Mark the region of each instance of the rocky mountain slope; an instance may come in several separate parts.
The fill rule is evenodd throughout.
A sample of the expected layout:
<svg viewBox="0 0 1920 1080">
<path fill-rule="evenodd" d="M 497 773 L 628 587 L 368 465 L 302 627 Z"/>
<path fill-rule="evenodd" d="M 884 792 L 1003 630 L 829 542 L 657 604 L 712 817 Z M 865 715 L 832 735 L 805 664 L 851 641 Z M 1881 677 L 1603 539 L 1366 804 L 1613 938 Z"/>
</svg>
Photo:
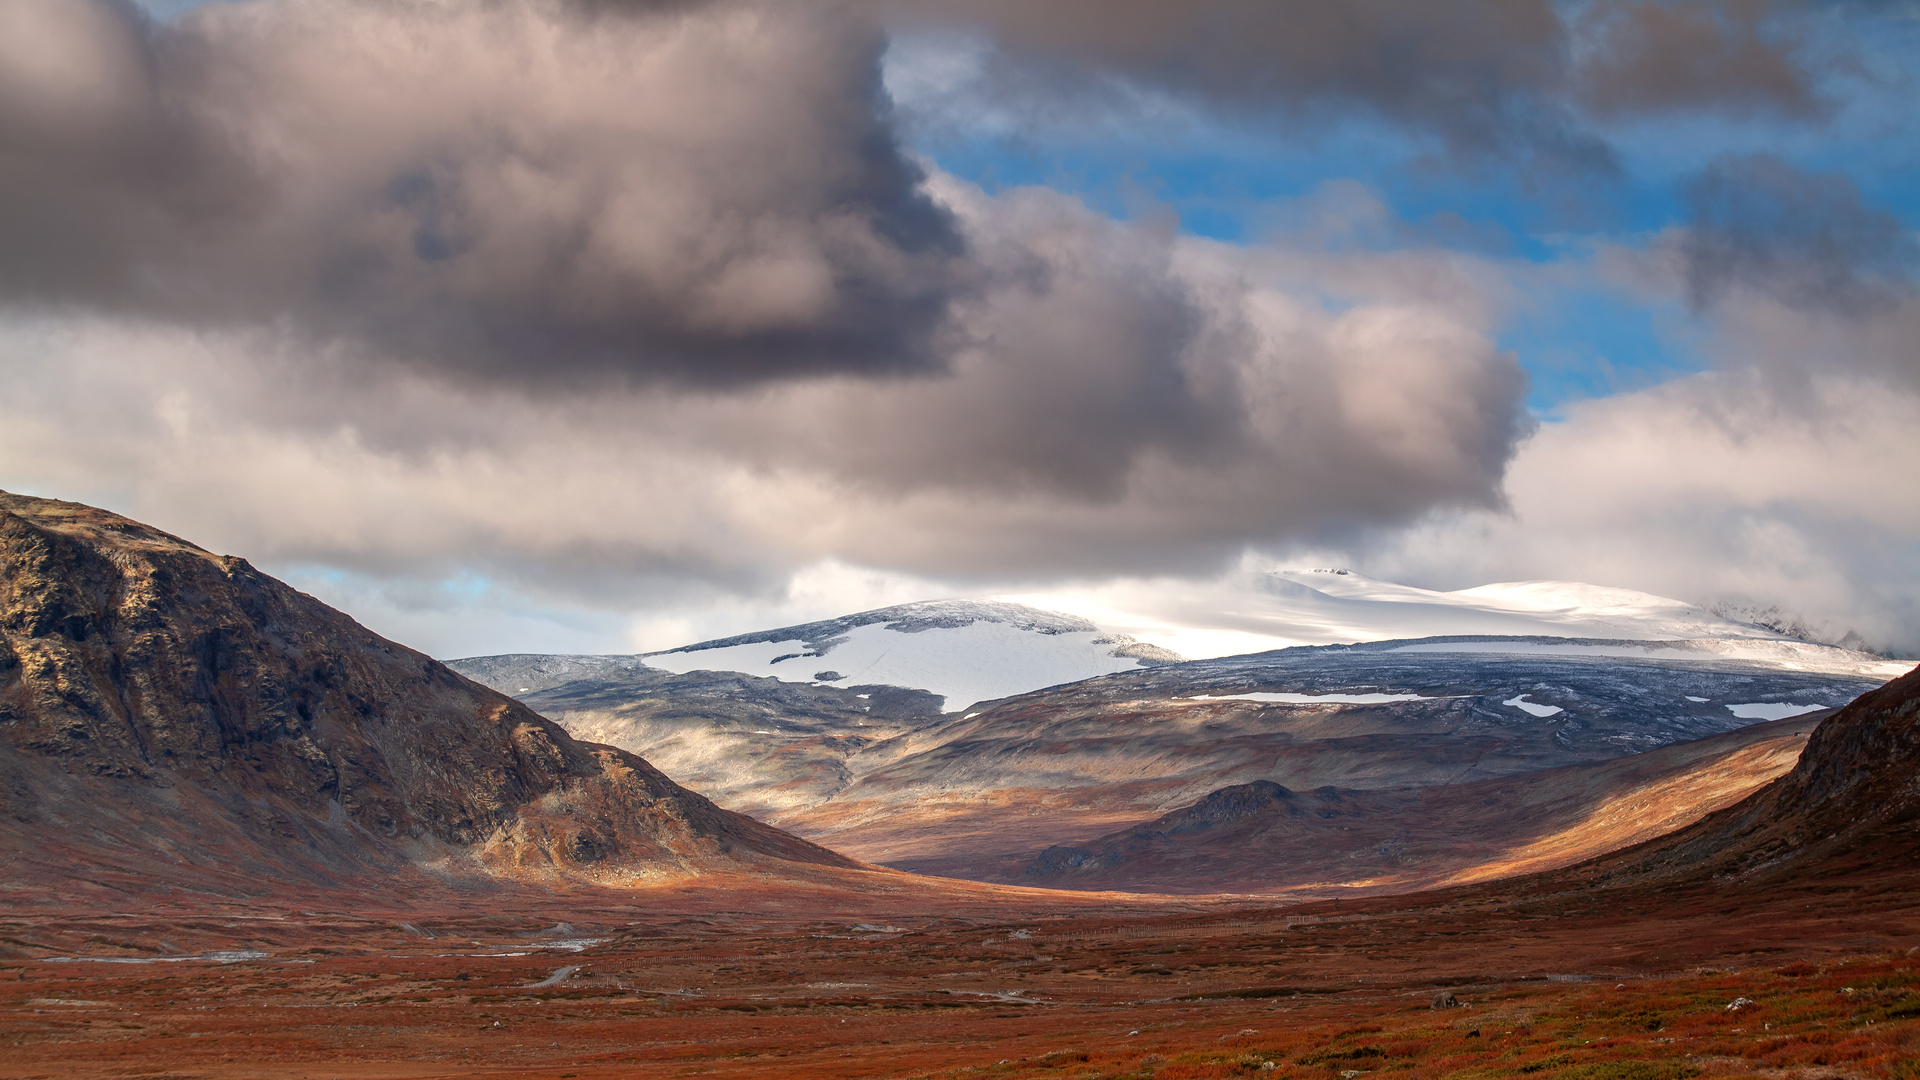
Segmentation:
<svg viewBox="0 0 1920 1080">
<path fill-rule="evenodd" d="M 649 668 L 639 657 L 491 656 L 451 664 L 480 682 L 518 694 L 525 702 L 564 724 L 575 737 L 630 748 L 686 784 L 737 811 L 763 817 L 824 802 L 853 782 L 868 758 L 887 758 L 902 737 L 936 728 L 952 720 L 942 712 L 941 697 L 926 691 L 879 685 L 836 685 L 791 682 L 730 672 L 698 671 L 680 674 Z"/>
<path fill-rule="evenodd" d="M 1920 669 L 1858 698 L 1817 726 L 1793 769 L 1746 799 L 1668 837 L 1608 855 L 1569 872 L 1564 878 L 1602 886 L 1651 885 L 1666 888 L 1688 883 L 1710 883 L 1714 889 L 1767 890 L 1784 883 L 1817 888 L 1824 879 L 1889 879 L 1910 890 L 1920 869 Z"/>
<path fill-rule="evenodd" d="M 1351 895 L 1363 892 L 1405 892 L 1551 869 L 1666 834 L 1735 802 L 1791 768 L 1824 710 L 1594 764 L 1549 769 L 1470 783 L 1378 790 L 1323 788 L 1298 792 L 1266 780 L 1224 788 L 1187 807 L 1081 845 L 1050 847 L 1009 880 L 1056 888 L 1182 893 L 1211 891 Z"/>
<path fill-rule="evenodd" d="M 1105 677 L 1010 699 L 949 724 L 903 736 L 848 760 L 858 777 L 821 804 L 769 814 L 765 820 L 859 858 L 904 868 L 1005 881 L 1048 845 L 1079 843 L 1194 803 L 1221 787 L 1267 780 L 1297 791 L 1326 787 L 1374 791 L 1464 783 L 1611 759 L 1741 728 L 1758 719 L 1839 706 L 1878 684 L 1872 679 L 1788 672 L 1749 662 L 1575 649 L 1572 655 L 1529 653 L 1541 639 L 1474 639 L 1453 644 L 1510 648 L 1512 652 L 1424 652 L 1402 643 L 1299 649 L 1176 665 Z"/>
<path fill-rule="evenodd" d="M 1579 639 L 1473 637 L 1287 650 L 1129 671 L 1010 698 L 952 718 L 928 700 L 874 686 L 811 685 L 721 673 L 662 674 L 635 658 L 514 657 L 459 662 L 468 671 L 512 692 L 577 735 L 633 749 L 723 804 L 863 859 L 915 870 L 1000 882 L 1032 882 L 1023 871 L 1048 846 L 1078 847 L 1188 805 L 1223 787 L 1267 781 L 1299 792 L 1327 786 L 1365 793 L 1461 784 L 1612 759 L 1843 703 L 1880 682 L 1870 677 L 1785 670 L 1776 664 L 1730 659 L 1690 643 Z M 1280 889 L 1311 880 L 1210 864 L 1206 877 L 1147 874 L 1137 884 L 1185 891 L 1241 885 Z M 1361 847 L 1390 841 L 1405 827 L 1422 836 L 1418 801 L 1390 800 L 1367 828 L 1385 830 Z M 1321 866 L 1343 881 L 1406 878 L 1407 864 L 1359 858 Z M 1491 857 L 1518 842 L 1496 817 L 1476 817 L 1476 828 L 1502 826 L 1461 846 Z M 1735 797 L 1774 774 L 1763 770 L 1713 790 Z M 1409 878 L 1436 883 L 1465 864 L 1432 865 Z M 1600 850 L 1569 840 L 1563 862 Z M 1073 887 L 1072 875 L 1038 882 Z M 1638 835 L 1606 833 L 1624 844 Z"/>
<path fill-rule="evenodd" d="M 1792 768 L 1745 798 L 1671 833 L 1557 870 L 1396 897 L 1362 899 L 1342 906 L 1362 919 L 1445 926 L 1450 933 L 1498 928 L 1536 933 L 1539 926 L 1583 923 L 1608 952 L 1658 961 L 1685 954 L 1691 943 L 1656 939 L 1674 923 L 1691 923 L 1693 938 L 1720 936 L 1747 958 L 1788 948 L 1817 948 L 1833 952 L 1894 947 L 1893 955 L 1904 957 L 1913 938 L 1915 884 L 1920 881 L 1920 669 L 1866 693 L 1824 719 L 1811 733 Z M 1866 1000 L 1904 994 L 1907 985 L 1888 985 L 1886 995 L 1870 993 Z"/>
<path fill-rule="evenodd" d="M 840 856 L 713 805 L 624 750 L 579 741 L 524 706 L 360 625 L 247 565 L 113 514 L 80 505 L 0 493 L 0 845 L 11 895 L 118 887 L 119 882 L 166 881 L 183 888 L 438 882 L 485 878 L 626 882 L 654 880 L 713 866 L 852 866 Z"/>
<path fill-rule="evenodd" d="M 911 604 L 637 656 L 506 655 L 451 661 L 457 670 L 526 702 L 582 737 L 633 750 L 724 805 L 890 864 L 998 877 L 1024 857 L 1009 841 L 1078 842 L 1165 812 L 1221 786 L 1265 780 L 1293 787 L 1451 783 L 1594 760 L 1840 703 L 1910 666 L 1745 625 L 1666 597 L 1568 582 L 1515 582 L 1447 593 L 1410 588 L 1338 569 L 1252 575 L 1230 598 L 1203 593 L 1185 600 L 1184 620 L 1208 619 L 1209 642 L 1342 641 L 1366 644 L 1218 658 L 1170 669 L 1177 657 L 1109 631 L 1134 616 L 1102 608 L 1092 620 L 1004 602 L 950 601 Z M 1207 705 L 1202 698 L 1262 687 L 1262 665 L 1272 677 L 1323 695 L 1409 675 L 1423 688 L 1395 701 L 1348 701 L 1338 717 L 1356 738 L 1343 744 L 1301 735 L 1293 716 L 1317 717 L 1310 701 Z M 1152 704 L 1136 709 L 1125 679 L 1154 679 L 1150 666 L 1191 687 L 1154 687 Z M 1006 694 L 1049 703 L 1009 714 Z M 991 868 L 979 862 L 975 841 L 996 846 Z M 1653 688 L 1634 685 L 1638 671 L 1655 671 Z M 1547 722 L 1511 732 L 1526 717 Z"/>
</svg>

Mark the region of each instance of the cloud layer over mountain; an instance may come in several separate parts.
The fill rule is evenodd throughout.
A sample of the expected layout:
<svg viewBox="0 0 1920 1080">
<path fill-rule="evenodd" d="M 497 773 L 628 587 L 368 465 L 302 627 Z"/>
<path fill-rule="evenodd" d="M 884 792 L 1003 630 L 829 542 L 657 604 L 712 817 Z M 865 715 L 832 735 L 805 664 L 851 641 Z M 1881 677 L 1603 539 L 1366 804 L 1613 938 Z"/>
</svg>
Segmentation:
<svg viewBox="0 0 1920 1080">
<path fill-rule="evenodd" d="M 1790 5 L 1496 0 L 1444 9 L 1418 3 L 1136 3 L 871 0 L 802 8 L 753 2 L 259 0 L 206 4 L 161 21 L 122 0 L 16 0 L 0 20 L 0 486 L 93 500 L 325 581 L 364 575 L 403 593 L 464 581 L 570 609 L 668 610 L 730 594 L 773 596 L 806 567 L 843 564 L 959 588 L 1119 575 L 1210 574 L 1253 551 L 1343 550 L 1431 576 L 1588 575 L 1705 601 L 1704 589 L 1822 605 L 1842 619 L 1920 534 L 1894 477 L 1822 492 L 1801 473 L 1902 458 L 1917 382 L 1912 228 L 1849 175 L 1768 152 L 1722 153 L 1685 173 L 1668 226 L 1516 259 L 1434 238 L 1481 227 L 1452 211 L 1418 222 L 1338 172 L 1271 204 L 1283 226 L 1245 237 L 1200 237 L 1143 191 L 1125 214 L 1061 182 L 1005 182 L 925 149 L 977 138 L 987 111 L 1045 133 L 1097 111 L 1173 130 L 1195 115 L 1277 144 L 1363 128 L 1437 185 L 1466 178 L 1580 210 L 1636 167 L 1632 125 L 1704 121 L 1798 124 L 1842 115 L 1836 80 L 1861 67 Z M 1695 313 L 1708 375 L 1536 420 L 1508 327 L 1545 288 L 1597 290 Z M 964 42 L 977 63 L 933 93 L 894 95 L 910 41 Z M 1788 523 L 1807 550 L 1840 549 L 1829 588 L 1743 540 Z M 1910 579 L 1860 619 L 1887 641 L 1920 640 Z M 1747 449 L 1788 431 L 1792 467 L 1756 478 Z"/>
<path fill-rule="evenodd" d="M 733 3 L 613 12 L 531 0 L 490 5 L 276 2 L 209 8 L 163 28 L 114 5 L 31 2 L 14 43 L 53 42 L 52 56 L 20 56 L 6 187 L 7 299 L 141 324 L 139 333 L 239 352 L 276 351 L 308 391 L 282 402 L 271 381 L 209 426 L 237 437 L 253 417 L 292 408 L 320 426 L 351 429 L 370 454 L 448 446 L 525 463 L 550 446 L 551 461 L 675 461 L 677 474 L 629 481 L 650 505 L 699 503 L 730 482 L 796 506 L 815 551 L 951 571 L 997 564 L 1059 571 L 1086 557 L 1120 566 L 1356 522 L 1403 521 L 1438 505 L 1491 505 L 1521 420 L 1522 375 L 1466 310 L 1434 294 L 1454 285 L 1367 283 L 1337 309 L 1257 282 L 1243 254 L 1188 244 L 1161 227 L 1120 225 L 1040 190 L 990 197 L 908 160 L 886 127 L 874 32 L 849 18 Z M 718 552 L 764 542 L 723 513 Z M 673 557 L 638 537 L 623 544 L 639 563 Z M 396 416 L 395 379 L 428 400 Z M 580 418 L 534 435 L 555 407 Z"/>
</svg>

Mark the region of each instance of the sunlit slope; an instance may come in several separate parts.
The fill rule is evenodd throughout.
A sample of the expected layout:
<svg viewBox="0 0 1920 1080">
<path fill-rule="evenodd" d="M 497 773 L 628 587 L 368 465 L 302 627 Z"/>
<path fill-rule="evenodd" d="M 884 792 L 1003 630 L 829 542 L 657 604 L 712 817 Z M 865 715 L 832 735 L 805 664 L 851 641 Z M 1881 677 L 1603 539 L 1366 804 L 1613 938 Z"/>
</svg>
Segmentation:
<svg viewBox="0 0 1920 1080">
<path fill-rule="evenodd" d="M 1738 801 L 1791 768 L 1821 714 L 1762 724 L 1604 762 L 1537 771 L 1469 783 L 1377 790 L 1294 790 L 1266 781 L 1224 788 L 1188 807 L 1087 842 L 1052 846 L 1006 880 L 1055 887 L 1152 892 L 1284 892 L 1297 895 L 1403 892 L 1557 868 L 1671 832 Z"/>
</svg>

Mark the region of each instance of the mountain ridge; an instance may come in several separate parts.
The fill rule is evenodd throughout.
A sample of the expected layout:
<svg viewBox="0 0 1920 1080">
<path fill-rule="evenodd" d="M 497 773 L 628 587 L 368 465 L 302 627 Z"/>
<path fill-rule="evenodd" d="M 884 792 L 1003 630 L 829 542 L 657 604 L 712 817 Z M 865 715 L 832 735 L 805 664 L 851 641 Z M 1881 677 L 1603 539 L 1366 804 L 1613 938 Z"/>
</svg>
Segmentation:
<svg viewBox="0 0 1920 1080">
<path fill-rule="evenodd" d="M 1606 886 L 1710 880 L 1725 887 L 1760 890 L 1788 877 L 1804 882 L 1824 875 L 1920 871 L 1920 673 L 1920 668 L 1859 697 L 1815 727 L 1794 768 L 1744 800 L 1658 840 L 1601 856 L 1575 871 Z"/>
<path fill-rule="evenodd" d="M 858 867 L 856 862 L 721 808 L 674 783 L 635 754 L 573 739 L 561 726 L 421 654 L 379 637 L 348 617 L 233 558 L 90 506 L 0 493 L 0 826 L 15 857 L 8 870 L 56 888 L 93 888 L 86 866 L 107 866 L 192 888 L 196 877 L 225 875 L 232 882 L 378 886 L 397 871 L 418 887 L 452 876 L 520 880 L 644 880 L 720 865 Z"/>
<path fill-rule="evenodd" d="M 947 711 L 956 712 L 972 704 L 1102 674 L 1180 661 L 1184 658 L 1162 648 L 1105 630 L 1083 618 L 1002 601 L 954 599 L 907 603 L 816 622 L 731 636 L 640 655 L 649 666 L 680 674 L 703 670 L 731 671 L 795 682 L 896 686 L 939 694 Z"/>
</svg>

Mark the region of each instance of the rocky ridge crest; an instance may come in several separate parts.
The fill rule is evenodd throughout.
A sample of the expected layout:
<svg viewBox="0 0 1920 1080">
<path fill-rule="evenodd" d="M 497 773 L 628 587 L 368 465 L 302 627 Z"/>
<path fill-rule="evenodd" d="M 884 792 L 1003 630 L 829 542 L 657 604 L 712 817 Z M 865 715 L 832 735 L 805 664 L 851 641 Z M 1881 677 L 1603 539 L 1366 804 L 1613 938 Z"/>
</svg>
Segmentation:
<svg viewBox="0 0 1920 1080">
<path fill-rule="evenodd" d="M 324 884 L 421 868 L 435 875 L 633 881 L 727 865 L 786 863 L 853 866 L 852 861 L 731 812 L 680 787 L 633 753 L 577 740 L 532 710 L 366 628 L 234 557 L 215 555 L 179 538 L 90 506 L 0 493 L 0 830 L 15 853 L 9 875 L 57 874 L 63 861 L 139 873 L 149 863 L 183 872 L 195 867 Z"/>
</svg>

